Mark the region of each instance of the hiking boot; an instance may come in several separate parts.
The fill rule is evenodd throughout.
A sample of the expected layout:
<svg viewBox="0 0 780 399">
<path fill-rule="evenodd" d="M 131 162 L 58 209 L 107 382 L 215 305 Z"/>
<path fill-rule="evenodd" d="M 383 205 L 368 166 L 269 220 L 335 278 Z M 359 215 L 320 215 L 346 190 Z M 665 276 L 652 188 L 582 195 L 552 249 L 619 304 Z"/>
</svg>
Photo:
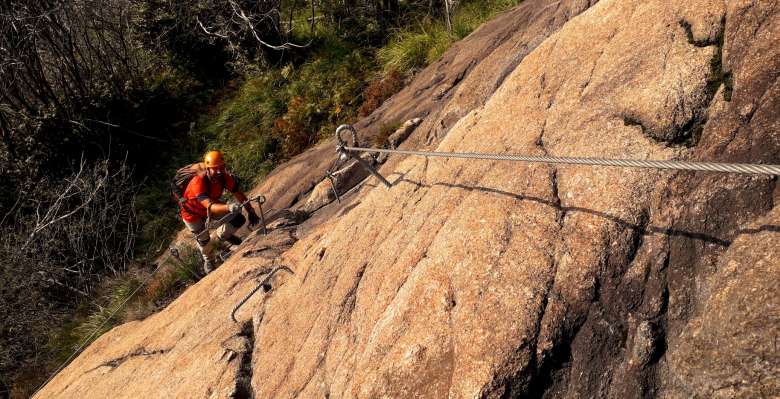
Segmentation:
<svg viewBox="0 0 780 399">
<path fill-rule="evenodd" d="M 237 236 L 233 235 L 224 240 L 232 245 L 237 246 L 241 244 L 242 243 L 242 239 Z"/>
<path fill-rule="evenodd" d="M 214 262 L 210 260 L 204 260 L 203 269 L 204 275 L 207 275 L 214 270 L 215 266 Z"/>
</svg>

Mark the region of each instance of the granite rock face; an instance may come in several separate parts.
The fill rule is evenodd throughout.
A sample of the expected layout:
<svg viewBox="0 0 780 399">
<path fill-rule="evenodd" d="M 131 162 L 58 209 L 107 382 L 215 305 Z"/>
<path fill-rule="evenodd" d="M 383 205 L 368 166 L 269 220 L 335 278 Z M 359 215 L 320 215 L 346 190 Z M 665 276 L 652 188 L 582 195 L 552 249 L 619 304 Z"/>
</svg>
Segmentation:
<svg viewBox="0 0 780 399">
<path fill-rule="evenodd" d="M 384 103 L 372 114 L 358 122 L 355 126 L 360 131 L 361 142 L 370 143 L 383 127 L 418 118 L 425 119 L 401 148 L 434 148 L 460 118 L 485 103 L 522 59 L 569 20 L 590 7 L 598 0 L 526 0 L 520 5 L 478 28 L 475 32 L 455 44 L 438 60 L 420 72 L 408 86 Z M 327 140 L 277 168 L 252 192 L 264 194 L 269 200 L 268 206 L 274 210 L 293 206 L 306 199 L 311 191 L 323 178 L 334 159 L 335 139 Z M 387 168 L 391 172 L 398 159 L 391 157 Z"/>
<path fill-rule="evenodd" d="M 225 265 L 188 290 L 169 307 L 148 319 L 123 325 L 102 336 L 46 387 L 38 397 L 465 397 L 771 397 L 780 395 L 780 357 L 777 350 L 780 314 L 775 277 L 779 274 L 780 190 L 774 177 L 682 172 L 391 156 L 380 170 L 394 185 L 388 189 L 369 178 L 349 199 L 316 212 L 300 235 L 288 227 L 248 240 Z M 780 3 L 755 0 L 730 1 L 606 0 L 594 4 L 584 1 L 529 1 L 480 28 L 424 71 L 410 85 L 358 125 L 359 132 L 373 135 L 381 121 L 426 116 L 400 147 L 457 151 L 567 156 L 780 163 Z M 284 208 L 305 196 L 334 158 L 323 156 L 327 142 L 278 169 L 258 190 Z M 228 320 L 232 308 L 255 284 L 255 278 L 274 265 L 288 265 L 296 274 L 275 276 L 272 291 L 254 296 L 238 313 L 239 324 Z"/>
</svg>

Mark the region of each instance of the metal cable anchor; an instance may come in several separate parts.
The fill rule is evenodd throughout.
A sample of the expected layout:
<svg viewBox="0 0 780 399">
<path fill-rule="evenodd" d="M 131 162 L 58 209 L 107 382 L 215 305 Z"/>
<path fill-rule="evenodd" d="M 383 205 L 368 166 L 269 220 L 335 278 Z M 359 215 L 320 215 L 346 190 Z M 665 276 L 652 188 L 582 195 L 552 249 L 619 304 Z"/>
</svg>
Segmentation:
<svg viewBox="0 0 780 399">
<path fill-rule="evenodd" d="M 230 316 L 232 321 L 235 323 L 238 323 L 238 321 L 235 317 L 235 315 L 241 306 L 243 306 L 256 292 L 263 288 L 264 293 L 270 292 L 273 288 L 273 287 L 269 282 L 277 272 L 284 271 L 288 272 L 293 275 L 295 274 L 291 269 L 286 266 L 278 266 L 271 270 L 263 280 L 259 282 L 257 286 L 244 297 L 233 309 Z"/>
<path fill-rule="evenodd" d="M 347 143 L 342 137 L 342 133 L 345 131 L 350 131 L 353 145 L 350 147 L 358 147 L 357 133 L 354 127 L 347 124 L 343 124 L 337 128 L 336 133 L 337 143 L 336 150 L 342 160 L 346 160 L 350 158 L 354 159 L 370 173 L 383 183 L 387 188 L 391 188 L 392 185 L 378 172 L 355 152 L 347 149 Z"/>
<path fill-rule="evenodd" d="M 326 173 L 326 177 L 330 180 L 331 184 L 332 191 L 338 203 L 341 203 L 339 194 L 338 193 L 336 186 L 336 178 L 331 171 L 327 171 Z"/>
<path fill-rule="evenodd" d="M 266 199 L 263 195 L 259 195 L 251 199 L 247 202 L 256 201 L 257 202 L 260 213 L 261 222 L 263 235 L 267 235 L 267 231 L 264 213 L 263 206 L 263 205 L 266 201 Z"/>
</svg>

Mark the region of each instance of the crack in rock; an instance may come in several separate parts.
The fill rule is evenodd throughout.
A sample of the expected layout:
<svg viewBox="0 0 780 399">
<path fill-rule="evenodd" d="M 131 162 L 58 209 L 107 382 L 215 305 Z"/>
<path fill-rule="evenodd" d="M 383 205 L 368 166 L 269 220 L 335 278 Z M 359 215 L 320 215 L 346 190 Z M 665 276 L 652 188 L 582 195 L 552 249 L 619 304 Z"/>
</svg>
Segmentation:
<svg viewBox="0 0 780 399">
<path fill-rule="evenodd" d="M 446 96 L 456 88 L 460 83 L 471 71 L 478 63 L 477 60 L 473 60 L 462 70 L 461 70 L 447 86 L 441 89 L 436 93 L 432 97 L 434 101 L 440 100 Z"/>
<path fill-rule="evenodd" d="M 237 349 L 226 348 L 226 351 L 230 351 L 234 353 L 240 353 L 239 363 L 236 378 L 234 390 L 230 396 L 233 399 L 255 399 L 255 393 L 252 386 L 253 368 L 252 364 L 255 342 L 254 324 L 252 318 L 242 324 L 240 332 L 232 338 L 241 341 L 243 348 L 235 348 Z M 234 354 L 230 359 L 234 358 Z"/>
<path fill-rule="evenodd" d="M 90 372 L 98 369 L 102 367 L 108 367 L 112 370 L 117 368 L 127 361 L 132 358 L 139 357 L 147 357 L 165 354 L 173 348 L 166 348 L 148 351 L 145 347 L 140 347 L 132 352 L 120 357 L 104 362 L 86 372 Z"/>
<path fill-rule="evenodd" d="M 357 291 L 359 287 L 368 264 L 369 263 L 364 263 L 356 273 L 355 279 L 352 286 L 349 289 L 345 295 L 341 303 L 341 311 L 338 316 L 337 323 L 340 324 L 346 323 L 349 318 L 350 318 L 355 306 L 356 302 Z"/>
<path fill-rule="evenodd" d="M 720 25 L 716 37 L 699 40 L 695 39 L 691 23 L 683 19 L 678 22 L 687 35 L 687 42 L 697 48 L 715 48 L 710 63 L 710 71 L 706 78 L 706 82 L 701 103 L 692 105 L 691 109 L 687 109 L 684 103 L 680 102 L 671 112 L 675 114 L 686 115 L 690 112 L 690 117 L 675 123 L 668 128 L 661 128 L 637 115 L 630 112 L 620 115 L 625 126 L 638 126 L 644 136 L 669 146 L 682 146 L 690 148 L 698 145 L 708 119 L 708 111 L 719 89 L 723 86 L 723 96 L 725 101 L 731 101 L 733 90 L 733 72 L 723 70 L 723 51 L 726 20 L 724 16 L 720 21 Z M 682 91 L 679 95 L 681 100 L 685 100 Z"/>
<path fill-rule="evenodd" d="M 244 251 L 241 255 L 242 258 L 255 258 L 260 257 L 268 259 L 272 259 L 277 257 L 281 254 L 278 249 L 267 246 L 263 246 L 263 247 L 256 249 Z"/>
</svg>

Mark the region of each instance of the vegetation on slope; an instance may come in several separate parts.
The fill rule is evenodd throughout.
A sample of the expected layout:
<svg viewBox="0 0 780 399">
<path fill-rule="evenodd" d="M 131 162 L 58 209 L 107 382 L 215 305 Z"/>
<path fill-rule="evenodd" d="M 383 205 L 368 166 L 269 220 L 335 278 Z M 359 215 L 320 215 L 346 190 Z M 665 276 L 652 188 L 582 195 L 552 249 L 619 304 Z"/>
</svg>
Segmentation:
<svg viewBox="0 0 780 399">
<path fill-rule="evenodd" d="M 125 321 L 146 317 L 171 301 L 197 279 L 198 257 L 193 248 L 182 248 L 182 261 L 168 258 L 157 273 L 154 262 L 181 226 L 168 192 L 168 180 L 176 168 L 196 160 L 208 147 L 225 150 L 232 170 L 248 189 L 274 167 L 331 134 L 337 125 L 368 115 L 418 71 L 493 15 L 519 2 L 515 0 L 461 1 L 451 17 L 452 29 L 448 32 L 442 1 L 324 2 L 296 2 L 280 1 L 263 2 L 269 10 L 250 10 L 248 2 L 131 0 L 91 0 L 84 2 L 18 1 L 0 5 L 0 171 L 11 184 L 0 196 L 0 229 L 7 239 L 0 249 L 0 297 L 0 398 L 6 386 L 14 398 L 27 396 L 84 342 Z M 249 22 L 237 18 L 231 4 L 246 8 Z M 258 41 L 272 45 L 287 43 L 304 44 L 276 50 Z M 262 18 L 270 9 L 276 17 L 272 21 Z"/>
</svg>

